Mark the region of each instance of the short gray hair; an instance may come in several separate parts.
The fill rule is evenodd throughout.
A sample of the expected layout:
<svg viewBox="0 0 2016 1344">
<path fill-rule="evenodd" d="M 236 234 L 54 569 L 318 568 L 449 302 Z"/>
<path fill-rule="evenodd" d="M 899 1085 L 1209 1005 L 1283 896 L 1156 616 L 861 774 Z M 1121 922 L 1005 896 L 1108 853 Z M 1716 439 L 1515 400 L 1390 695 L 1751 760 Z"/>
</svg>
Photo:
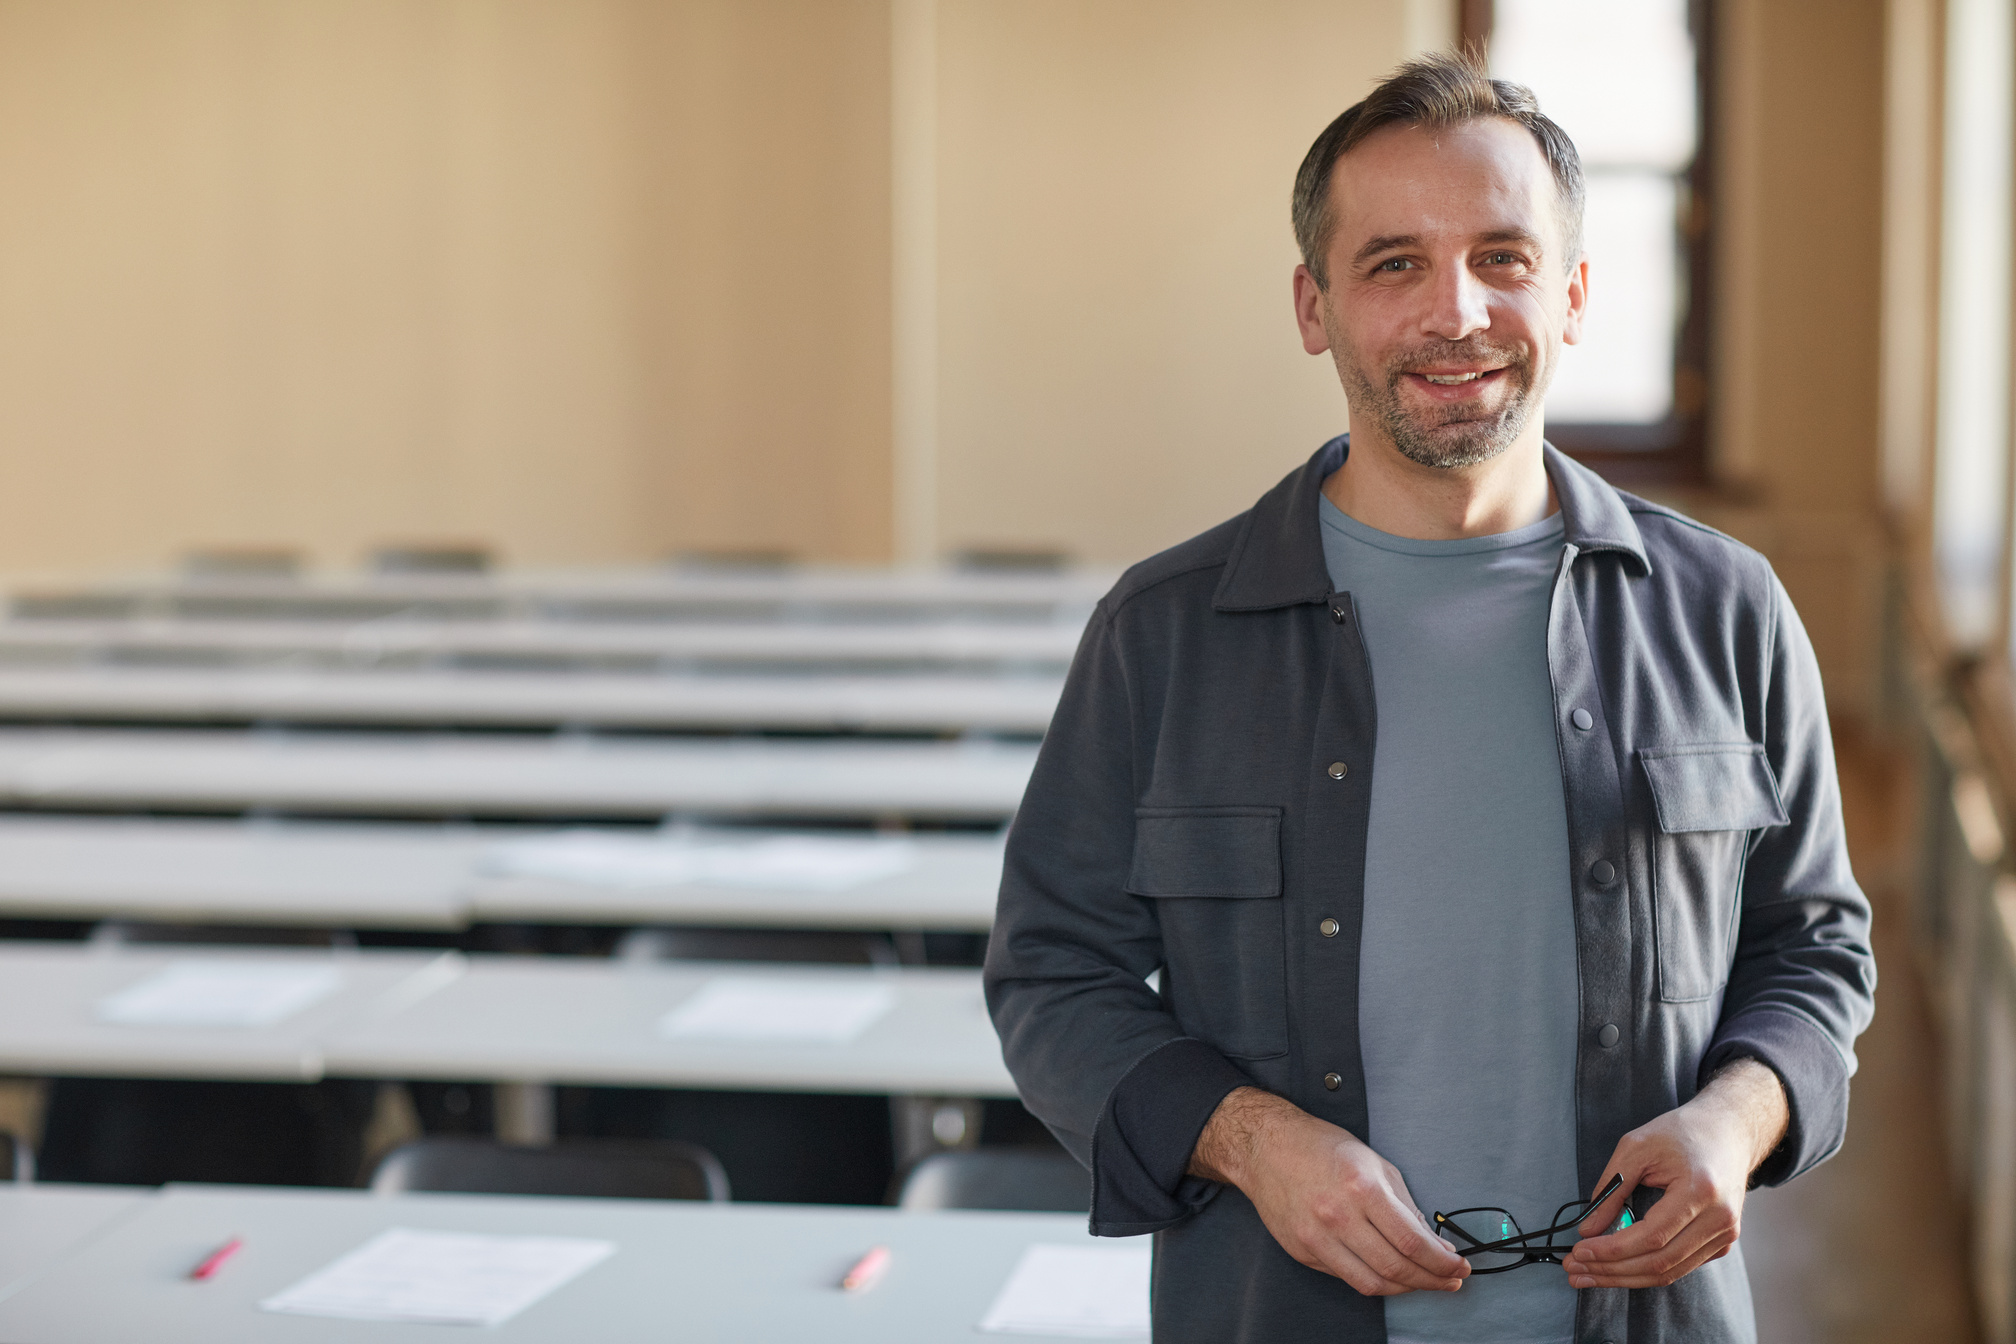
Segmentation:
<svg viewBox="0 0 2016 1344">
<path fill-rule="evenodd" d="M 1337 160 L 1376 131 L 1395 124 L 1438 129 L 1492 116 L 1513 121 L 1531 133 L 1547 162 L 1557 186 L 1569 267 L 1581 258 L 1585 187 L 1579 154 L 1567 134 L 1541 111 L 1536 97 L 1526 86 L 1491 78 L 1477 54 L 1435 53 L 1409 60 L 1375 88 L 1369 96 L 1337 117 L 1317 138 L 1302 163 L 1295 180 L 1290 217 L 1303 260 L 1320 288 L 1328 289 L 1324 252 L 1334 225 L 1328 195 Z"/>
</svg>

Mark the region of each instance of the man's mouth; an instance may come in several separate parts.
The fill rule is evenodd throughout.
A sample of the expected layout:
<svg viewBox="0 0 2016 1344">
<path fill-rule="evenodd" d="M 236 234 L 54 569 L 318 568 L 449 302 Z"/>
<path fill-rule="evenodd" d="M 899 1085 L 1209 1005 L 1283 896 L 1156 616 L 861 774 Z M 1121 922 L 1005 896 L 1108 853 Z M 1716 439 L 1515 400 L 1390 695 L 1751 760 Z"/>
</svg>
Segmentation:
<svg viewBox="0 0 2016 1344">
<path fill-rule="evenodd" d="M 1489 368 L 1412 370 L 1403 376 L 1432 401 L 1449 403 L 1470 398 L 1501 381 L 1508 372 L 1508 365 Z"/>
</svg>

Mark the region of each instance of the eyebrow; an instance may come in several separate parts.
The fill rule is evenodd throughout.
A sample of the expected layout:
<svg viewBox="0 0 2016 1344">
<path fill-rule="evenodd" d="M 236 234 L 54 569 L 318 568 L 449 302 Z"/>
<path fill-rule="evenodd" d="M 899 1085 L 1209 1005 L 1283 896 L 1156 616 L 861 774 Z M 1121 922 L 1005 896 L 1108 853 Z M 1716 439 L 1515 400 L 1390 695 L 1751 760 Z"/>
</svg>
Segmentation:
<svg viewBox="0 0 2016 1344">
<path fill-rule="evenodd" d="M 1353 264 L 1362 263 L 1382 253 L 1418 246 L 1422 240 L 1417 234 L 1377 236 L 1369 240 L 1354 254 Z M 1478 245 L 1485 245 L 1510 243 L 1522 245 L 1537 253 L 1543 250 L 1542 242 L 1538 237 L 1523 229 L 1508 228 L 1490 231 L 1479 236 L 1474 242 Z"/>
<path fill-rule="evenodd" d="M 1477 241 L 1481 244 L 1508 243 L 1520 244 L 1537 253 L 1542 253 L 1544 245 L 1540 238 L 1524 230 L 1513 228 L 1492 231 L 1480 236 Z"/>
<path fill-rule="evenodd" d="M 1378 254 L 1417 245 L 1421 241 L 1417 235 L 1386 235 L 1372 238 L 1359 248 L 1353 258 L 1354 264 L 1362 262 Z"/>
</svg>

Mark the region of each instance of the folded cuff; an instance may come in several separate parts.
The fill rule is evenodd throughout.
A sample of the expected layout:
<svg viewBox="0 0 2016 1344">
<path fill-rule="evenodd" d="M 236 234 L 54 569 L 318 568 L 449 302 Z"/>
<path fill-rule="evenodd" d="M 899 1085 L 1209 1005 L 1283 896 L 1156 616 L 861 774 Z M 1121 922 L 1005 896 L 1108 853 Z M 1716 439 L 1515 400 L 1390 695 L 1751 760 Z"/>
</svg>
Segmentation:
<svg viewBox="0 0 2016 1344">
<path fill-rule="evenodd" d="M 1222 1187 L 1185 1174 L 1198 1139 L 1218 1104 L 1232 1091 L 1252 1082 L 1217 1050 L 1199 1039 L 1184 1037 L 1166 1042 L 1135 1063 L 1110 1093 L 1094 1133 L 1091 1232 L 1098 1236 L 1129 1236 L 1158 1231 L 1198 1211 Z"/>
<path fill-rule="evenodd" d="M 1790 1118 L 1785 1137 L 1751 1177 L 1752 1186 L 1777 1186 L 1818 1164 L 1837 1151 L 1845 1134 L 1849 1096 L 1849 1068 L 1834 1040 L 1809 1018 L 1783 1011 L 1765 1010 L 1745 1014 L 1724 1024 L 1702 1061 L 1697 1081 L 1704 1085 L 1716 1071 L 1741 1058 L 1752 1058 L 1773 1070 L 1785 1088 Z"/>
</svg>

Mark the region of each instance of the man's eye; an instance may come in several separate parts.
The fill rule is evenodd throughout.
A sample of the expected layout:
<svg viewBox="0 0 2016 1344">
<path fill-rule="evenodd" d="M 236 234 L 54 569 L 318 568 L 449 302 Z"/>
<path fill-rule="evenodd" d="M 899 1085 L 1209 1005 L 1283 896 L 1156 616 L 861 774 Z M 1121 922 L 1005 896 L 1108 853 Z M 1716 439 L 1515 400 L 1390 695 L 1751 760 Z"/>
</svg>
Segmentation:
<svg viewBox="0 0 2016 1344">
<path fill-rule="evenodd" d="M 1485 260 L 1485 264 L 1492 265 L 1503 265 L 1516 264 L 1518 259 L 1515 255 L 1508 252 L 1500 252 L 1489 254 Z"/>
<path fill-rule="evenodd" d="M 1381 263 L 1376 269 L 1377 271 L 1395 272 L 1410 267 L 1412 263 L 1404 258 L 1391 258 Z"/>
</svg>

